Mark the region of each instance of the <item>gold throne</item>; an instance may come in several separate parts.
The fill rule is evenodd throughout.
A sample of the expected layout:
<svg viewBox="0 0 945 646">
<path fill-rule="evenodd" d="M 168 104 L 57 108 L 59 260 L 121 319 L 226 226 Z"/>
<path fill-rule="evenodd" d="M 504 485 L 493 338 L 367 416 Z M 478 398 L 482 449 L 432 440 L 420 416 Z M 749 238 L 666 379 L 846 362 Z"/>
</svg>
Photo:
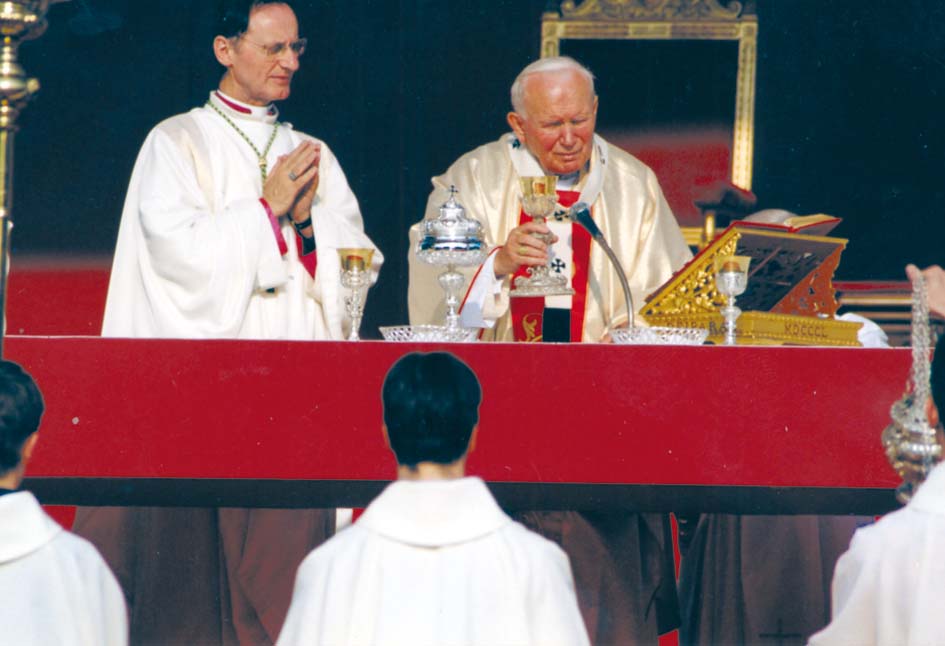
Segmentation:
<svg viewBox="0 0 945 646">
<path fill-rule="evenodd" d="M 597 131 L 609 141 L 635 155 L 654 170 L 688 243 L 694 247 L 703 248 L 715 235 L 714 213 L 701 211 L 694 203 L 699 191 L 719 182 L 730 182 L 743 189 L 751 190 L 757 29 L 757 16 L 752 2 L 712 0 L 586 0 L 579 3 L 567 0 L 556 10 L 542 15 L 541 57 L 571 55 L 596 73 L 601 100 Z"/>
</svg>

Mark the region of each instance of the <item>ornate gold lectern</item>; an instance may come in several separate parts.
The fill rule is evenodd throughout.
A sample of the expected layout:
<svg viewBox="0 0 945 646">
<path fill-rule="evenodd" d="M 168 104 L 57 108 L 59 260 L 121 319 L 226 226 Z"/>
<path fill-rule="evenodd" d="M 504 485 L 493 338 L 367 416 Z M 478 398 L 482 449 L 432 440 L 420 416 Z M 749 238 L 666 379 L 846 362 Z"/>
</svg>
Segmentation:
<svg viewBox="0 0 945 646">
<path fill-rule="evenodd" d="M 838 307 L 832 282 L 846 239 L 790 233 L 748 223 L 735 223 L 727 229 L 662 287 L 649 297 L 641 311 L 642 319 L 655 326 L 708 328 L 710 342 L 720 343 L 724 335 L 721 308 L 726 302 L 715 286 L 716 259 L 729 256 L 747 256 L 751 258 L 747 290 L 739 298 L 739 305 L 744 311 L 737 321 L 738 344 L 761 345 L 795 344 L 800 345 L 858 346 L 857 334 L 861 324 L 834 320 Z"/>
</svg>

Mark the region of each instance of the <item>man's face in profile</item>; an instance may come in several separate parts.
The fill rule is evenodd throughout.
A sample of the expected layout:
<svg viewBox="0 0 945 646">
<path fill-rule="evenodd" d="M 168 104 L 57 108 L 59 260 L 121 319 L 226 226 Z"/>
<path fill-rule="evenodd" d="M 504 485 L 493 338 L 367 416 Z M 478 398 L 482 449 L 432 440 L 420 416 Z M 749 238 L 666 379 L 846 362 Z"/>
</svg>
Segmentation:
<svg viewBox="0 0 945 646">
<path fill-rule="evenodd" d="M 587 79 L 577 72 L 572 70 L 531 74 L 524 81 L 523 116 L 516 113 L 510 114 L 509 121 L 518 137 L 538 160 L 545 171 L 561 175 L 575 172 L 582 169 L 590 159 L 596 122 L 597 100 Z"/>
<path fill-rule="evenodd" d="M 240 94 L 234 98 L 253 105 L 267 105 L 272 102 L 285 99 L 289 96 L 292 77 L 299 68 L 299 54 L 292 48 L 294 43 L 297 50 L 299 40 L 297 19 L 291 8 L 284 4 L 267 4 L 256 9 L 251 13 L 247 31 L 233 40 L 230 49 L 230 62 L 229 73 L 234 83 L 230 90 Z M 272 54 L 275 49 L 282 49 L 276 54 Z"/>
</svg>

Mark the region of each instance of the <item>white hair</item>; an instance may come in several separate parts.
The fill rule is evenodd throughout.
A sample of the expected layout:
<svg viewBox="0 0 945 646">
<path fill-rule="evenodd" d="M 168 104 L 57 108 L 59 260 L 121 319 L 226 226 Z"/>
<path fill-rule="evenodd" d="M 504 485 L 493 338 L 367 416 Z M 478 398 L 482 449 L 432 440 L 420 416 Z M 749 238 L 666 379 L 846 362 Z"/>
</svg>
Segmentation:
<svg viewBox="0 0 945 646">
<path fill-rule="evenodd" d="M 542 73 L 552 73 L 568 71 L 576 72 L 585 78 L 590 86 L 591 95 L 595 97 L 594 76 L 589 70 L 574 59 L 567 56 L 560 56 L 540 59 L 526 66 L 518 75 L 512 85 L 510 94 L 513 111 L 525 117 L 524 105 L 525 81 L 529 76 Z"/>
</svg>

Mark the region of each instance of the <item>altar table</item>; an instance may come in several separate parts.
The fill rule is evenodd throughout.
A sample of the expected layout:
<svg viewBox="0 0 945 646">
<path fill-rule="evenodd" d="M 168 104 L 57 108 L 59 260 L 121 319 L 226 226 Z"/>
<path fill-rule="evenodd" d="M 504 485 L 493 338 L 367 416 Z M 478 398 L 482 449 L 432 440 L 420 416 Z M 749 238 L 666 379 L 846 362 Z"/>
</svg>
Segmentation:
<svg viewBox="0 0 945 646">
<path fill-rule="evenodd" d="M 395 474 L 393 459 L 382 439 L 381 385 L 387 369 L 404 352 L 449 349 L 477 372 L 485 391 L 477 446 L 468 463 L 469 472 L 485 478 L 502 504 L 513 509 L 613 509 L 756 514 L 842 513 L 879 514 L 896 507 L 892 490 L 899 481 L 885 460 L 879 437 L 889 418 L 889 406 L 902 394 L 910 369 L 910 350 L 789 347 L 680 347 L 544 344 L 394 344 L 379 342 L 316 342 L 159 340 L 8 336 L 3 351 L 34 375 L 47 400 L 40 438 L 25 484 L 46 504 L 289 507 L 364 506 Z"/>
</svg>

